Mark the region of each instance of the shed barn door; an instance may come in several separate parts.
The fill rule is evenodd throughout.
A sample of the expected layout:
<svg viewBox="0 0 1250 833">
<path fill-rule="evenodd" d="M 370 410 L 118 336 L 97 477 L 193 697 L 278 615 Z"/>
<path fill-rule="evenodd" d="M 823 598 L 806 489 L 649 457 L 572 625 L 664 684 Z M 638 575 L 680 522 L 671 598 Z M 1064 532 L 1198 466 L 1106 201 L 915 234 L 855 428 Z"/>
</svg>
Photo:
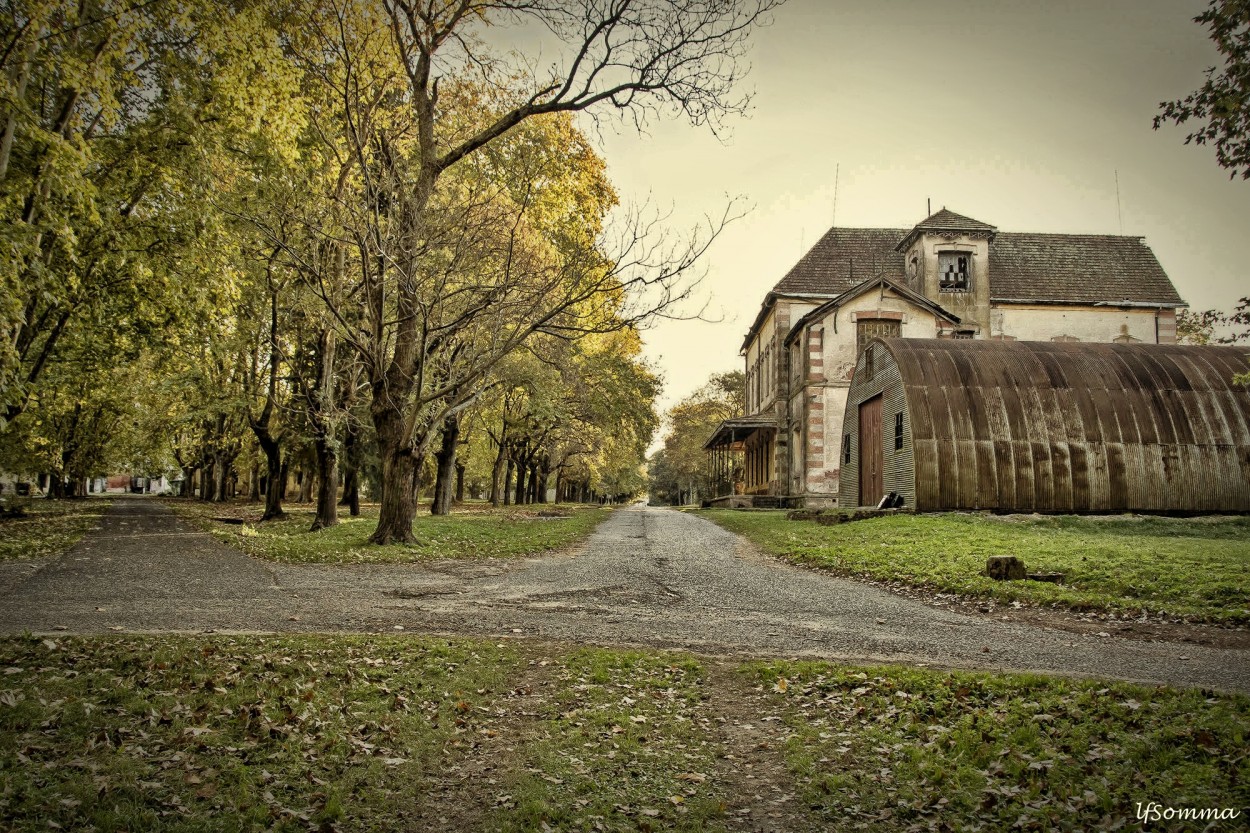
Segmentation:
<svg viewBox="0 0 1250 833">
<path fill-rule="evenodd" d="M 859 405 L 859 469 L 860 479 L 859 506 L 876 505 L 883 497 L 882 396 L 879 395 Z"/>
</svg>

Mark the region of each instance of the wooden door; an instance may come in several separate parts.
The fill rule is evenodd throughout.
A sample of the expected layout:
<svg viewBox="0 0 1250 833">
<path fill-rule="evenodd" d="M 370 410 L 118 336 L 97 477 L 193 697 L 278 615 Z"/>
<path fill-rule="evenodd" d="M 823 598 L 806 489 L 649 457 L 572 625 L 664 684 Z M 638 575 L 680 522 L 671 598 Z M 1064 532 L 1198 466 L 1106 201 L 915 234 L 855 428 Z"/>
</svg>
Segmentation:
<svg viewBox="0 0 1250 833">
<path fill-rule="evenodd" d="M 883 497 L 882 396 L 879 395 L 859 405 L 859 476 L 860 480 L 859 505 L 863 506 L 876 505 Z"/>
</svg>

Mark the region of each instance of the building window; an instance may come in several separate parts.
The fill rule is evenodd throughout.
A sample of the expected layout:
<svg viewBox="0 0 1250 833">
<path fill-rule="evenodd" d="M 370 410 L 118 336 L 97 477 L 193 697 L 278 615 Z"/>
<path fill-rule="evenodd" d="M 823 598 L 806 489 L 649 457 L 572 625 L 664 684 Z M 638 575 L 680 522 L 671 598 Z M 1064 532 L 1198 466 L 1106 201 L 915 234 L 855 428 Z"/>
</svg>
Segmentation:
<svg viewBox="0 0 1250 833">
<path fill-rule="evenodd" d="M 861 352 L 868 340 L 873 337 L 890 338 L 897 338 L 901 336 L 901 321 L 895 319 L 859 318 L 856 323 L 856 351 Z"/>
<path fill-rule="evenodd" d="M 954 331 L 953 338 L 969 340 L 974 339 L 975 331 L 970 329 L 958 329 Z"/>
<path fill-rule="evenodd" d="M 874 373 L 874 350 L 870 344 L 864 351 L 864 380 L 872 380 Z"/>
<path fill-rule="evenodd" d="M 894 434 L 894 449 L 898 451 L 903 449 L 903 412 L 898 412 L 895 417 Z"/>
<path fill-rule="evenodd" d="M 971 261 L 971 254 L 956 252 L 939 252 L 939 290 L 945 292 L 966 292 L 970 289 Z"/>
<path fill-rule="evenodd" d="M 764 356 L 764 397 L 767 398 L 771 395 L 773 388 L 773 382 L 771 346 L 765 349 Z"/>
<path fill-rule="evenodd" d="M 851 436 L 849 433 L 844 435 L 843 439 L 842 460 L 843 465 L 846 465 L 850 463 L 851 453 Z"/>
</svg>

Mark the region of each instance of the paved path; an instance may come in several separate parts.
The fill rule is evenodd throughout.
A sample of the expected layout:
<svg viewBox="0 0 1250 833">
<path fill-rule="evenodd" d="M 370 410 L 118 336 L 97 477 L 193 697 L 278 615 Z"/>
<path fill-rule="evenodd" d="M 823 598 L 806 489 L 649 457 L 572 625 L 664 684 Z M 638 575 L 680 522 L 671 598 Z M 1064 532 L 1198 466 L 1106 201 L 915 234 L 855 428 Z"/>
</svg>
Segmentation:
<svg viewBox="0 0 1250 833">
<path fill-rule="evenodd" d="M 739 653 L 881 661 L 967 668 L 1031 670 L 1250 692 L 1248 652 L 1189 645 L 1092 638 L 1024 625 L 958 615 L 857 583 L 785 565 L 761 555 L 741 539 L 700 518 L 671 510 L 635 506 L 615 511 L 577 555 L 561 554 L 510 562 L 408 566 L 316 566 L 271 564 L 245 556 L 186 526 L 160 504 L 137 499 L 117 501 L 96 531 L 63 556 L 40 564 L 0 562 L 0 632 L 145 630 L 316 631 L 427 631 L 685 648 L 706 653 Z"/>
</svg>

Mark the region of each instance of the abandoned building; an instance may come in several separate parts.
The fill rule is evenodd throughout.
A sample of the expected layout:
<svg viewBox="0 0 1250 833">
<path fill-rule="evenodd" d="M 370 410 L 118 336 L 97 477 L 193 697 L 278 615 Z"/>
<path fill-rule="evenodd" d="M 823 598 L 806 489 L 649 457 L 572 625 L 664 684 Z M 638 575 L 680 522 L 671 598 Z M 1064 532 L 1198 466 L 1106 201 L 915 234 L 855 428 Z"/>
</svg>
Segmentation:
<svg viewBox="0 0 1250 833">
<path fill-rule="evenodd" d="M 931 338 L 979 341 L 1172 345 L 1176 337 L 1176 309 L 1186 306 L 1149 247 L 1139 236 L 1010 233 L 943 208 L 912 228 L 831 228 L 768 293 L 740 348 L 746 364 L 747 415 L 721 424 L 706 443 L 715 497 L 735 505 L 830 506 L 841 494 L 843 418 L 857 358 L 870 338 Z"/>
<path fill-rule="evenodd" d="M 877 505 L 883 497 L 919 511 L 966 509 L 1024 512 L 1250 512 L 1250 387 L 1232 382 L 1235 375 L 1250 373 L 1250 361 L 1244 348 L 1205 346 L 891 339 L 870 339 L 860 356 L 849 390 L 840 443 L 841 463 L 840 504 L 848 506 Z"/>
</svg>

